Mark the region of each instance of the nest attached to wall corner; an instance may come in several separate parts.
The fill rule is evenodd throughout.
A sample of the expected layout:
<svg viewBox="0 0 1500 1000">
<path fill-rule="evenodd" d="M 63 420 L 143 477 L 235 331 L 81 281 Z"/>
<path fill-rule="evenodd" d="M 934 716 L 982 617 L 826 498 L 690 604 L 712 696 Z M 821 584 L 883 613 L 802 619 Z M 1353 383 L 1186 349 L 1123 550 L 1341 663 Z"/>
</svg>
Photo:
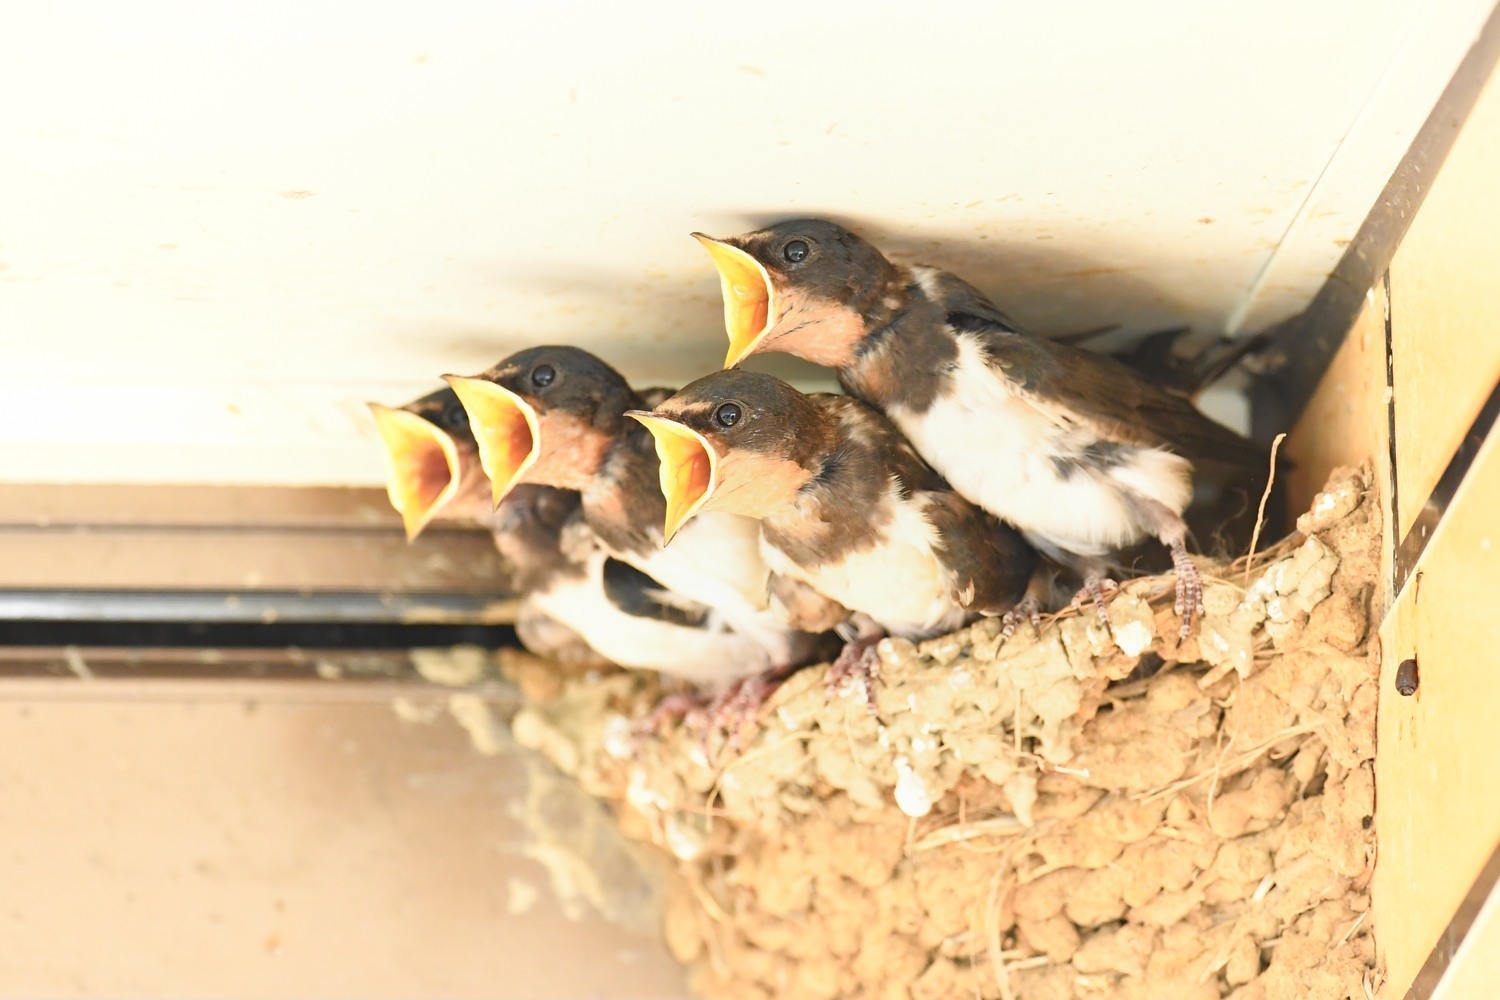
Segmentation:
<svg viewBox="0 0 1500 1000">
<path fill-rule="evenodd" d="M 883 641 L 878 722 L 858 692 L 830 699 L 817 667 L 797 674 L 769 700 L 760 729 L 738 755 L 716 753 L 683 728 L 635 744 L 628 719 L 645 712 L 651 685 L 627 674 L 567 681 L 541 661 L 511 656 L 504 667 L 527 696 L 511 727 L 518 742 L 540 751 L 613 810 L 626 835 L 656 846 L 671 862 L 662 923 L 670 951 L 691 967 L 694 991 L 711 998 L 1073 998 L 1363 998 L 1378 977 L 1367 894 L 1375 853 L 1373 768 L 1378 667 L 1369 624 L 1378 564 L 1379 512 L 1365 473 L 1340 469 L 1290 537 L 1257 556 L 1226 565 L 1203 562 L 1206 614 L 1194 636 L 1179 643 L 1170 576 L 1129 580 L 1108 604 L 1108 632 L 1090 609 L 1019 631 L 1001 650 L 995 620 L 920 644 Z"/>
</svg>

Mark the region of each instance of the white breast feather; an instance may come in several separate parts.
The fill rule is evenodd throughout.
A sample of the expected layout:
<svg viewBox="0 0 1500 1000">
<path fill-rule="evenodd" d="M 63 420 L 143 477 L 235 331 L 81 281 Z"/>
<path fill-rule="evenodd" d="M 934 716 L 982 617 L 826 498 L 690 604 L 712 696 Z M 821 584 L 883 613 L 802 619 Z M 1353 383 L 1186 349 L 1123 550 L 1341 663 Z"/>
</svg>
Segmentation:
<svg viewBox="0 0 1500 1000">
<path fill-rule="evenodd" d="M 587 558 L 585 575 L 528 595 L 527 602 L 580 635 L 599 654 L 624 667 L 653 670 L 714 688 L 767 669 L 773 664 L 766 649 L 751 637 L 731 631 L 715 620 L 703 627 L 684 626 L 626 614 L 606 598 L 603 586 L 603 550 Z"/>
<path fill-rule="evenodd" d="M 761 555 L 759 521 L 723 512 L 705 512 L 688 521 L 669 545 L 643 554 L 621 553 L 617 556 L 662 583 L 665 587 L 715 609 L 738 631 L 754 639 L 780 665 L 801 659 L 808 640 L 801 634 L 790 631 L 770 607 L 768 588 L 770 571 Z"/>
<path fill-rule="evenodd" d="M 1062 475 L 1052 457 L 1077 454 L 1093 435 L 1075 426 L 1061 412 L 1052 412 L 1011 392 L 1008 383 L 990 367 L 976 338 L 960 335 L 956 381 L 947 395 L 919 417 L 897 403 L 887 412 L 923 456 L 966 498 L 1024 531 L 1081 555 L 1099 555 L 1140 540 L 1146 532 L 1133 511 L 1128 493 L 1151 498 L 1180 513 L 1191 498 L 1190 465 L 1185 459 L 1156 448 L 1131 448 L 1123 463 L 1105 470 L 1074 469 L 1071 476 Z"/>
<path fill-rule="evenodd" d="M 886 502 L 894 505 L 894 521 L 886 530 L 886 545 L 854 551 L 839 562 L 809 568 L 794 563 L 786 553 L 762 541 L 767 563 L 775 573 L 797 579 L 853 611 L 865 613 L 896 635 L 915 635 L 958 627 L 967 617 L 953 602 L 951 578 L 934 551 L 937 535 L 919 503 L 896 499 L 893 489 Z"/>
</svg>

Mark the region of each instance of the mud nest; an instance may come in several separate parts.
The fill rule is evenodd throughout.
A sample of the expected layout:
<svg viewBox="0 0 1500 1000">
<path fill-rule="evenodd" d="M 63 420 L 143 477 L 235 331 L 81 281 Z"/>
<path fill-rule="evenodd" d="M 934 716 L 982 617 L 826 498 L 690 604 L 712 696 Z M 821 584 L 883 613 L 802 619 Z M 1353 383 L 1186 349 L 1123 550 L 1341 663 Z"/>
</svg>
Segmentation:
<svg viewBox="0 0 1500 1000">
<path fill-rule="evenodd" d="M 527 700 L 511 725 L 517 742 L 540 751 L 612 810 L 622 831 L 670 859 L 661 925 L 667 942 L 704 998 L 1018 998 L 1361 998 L 1377 981 L 1368 892 L 1374 857 L 1373 782 L 1377 667 L 1369 625 L 1378 562 L 1379 508 L 1360 472 L 1340 470 L 1290 536 L 1261 554 L 1226 564 L 1202 560 L 1206 610 L 1201 629 L 1179 643 L 1170 576 L 1131 580 L 1109 601 L 1107 630 L 1091 608 L 1023 629 L 1001 649 L 994 620 L 921 644 L 883 641 L 877 718 L 859 693 L 830 697 L 817 667 L 796 675 L 769 700 L 758 731 L 735 755 L 682 728 L 636 742 L 629 727 L 656 694 L 649 681 L 626 673 L 568 679 L 542 662 L 511 656 L 504 665 Z"/>
</svg>

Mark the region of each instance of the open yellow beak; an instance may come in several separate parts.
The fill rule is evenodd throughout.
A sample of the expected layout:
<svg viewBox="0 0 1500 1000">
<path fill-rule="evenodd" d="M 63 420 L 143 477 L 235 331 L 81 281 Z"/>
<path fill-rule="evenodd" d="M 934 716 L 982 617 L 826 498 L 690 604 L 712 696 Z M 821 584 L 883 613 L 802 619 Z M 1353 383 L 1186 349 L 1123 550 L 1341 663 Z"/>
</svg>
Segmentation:
<svg viewBox="0 0 1500 1000">
<path fill-rule="evenodd" d="M 468 414 L 483 468 L 491 481 L 493 501 L 496 508 L 537 460 L 541 446 L 538 417 L 533 407 L 510 390 L 483 379 L 448 375 L 443 377 L 455 391 Z"/>
<path fill-rule="evenodd" d="M 667 506 L 664 529 L 665 543 L 669 543 L 684 524 L 696 514 L 716 488 L 717 457 L 711 444 L 701 435 L 676 421 L 656 416 L 645 411 L 627 411 L 627 415 L 642 423 L 653 435 L 660 460 L 659 474 L 661 487 Z"/>
<path fill-rule="evenodd" d="M 432 519 L 457 493 L 460 482 L 460 468 L 457 447 L 449 435 L 425 419 L 407 410 L 369 403 L 384 445 L 388 496 L 393 507 L 401 516 L 408 541 L 416 538 Z"/>
<path fill-rule="evenodd" d="M 749 254 L 735 246 L 699 233 L 692 233 L 693 237 L 699 241 L 710 254 L 720 274 L 725 311 L 725 322 L 730 344 L 724 368 L 732 368 L 754 352 L 775 321 L 775 297 L 770 278 L 764 267 Z"/>
</svg>

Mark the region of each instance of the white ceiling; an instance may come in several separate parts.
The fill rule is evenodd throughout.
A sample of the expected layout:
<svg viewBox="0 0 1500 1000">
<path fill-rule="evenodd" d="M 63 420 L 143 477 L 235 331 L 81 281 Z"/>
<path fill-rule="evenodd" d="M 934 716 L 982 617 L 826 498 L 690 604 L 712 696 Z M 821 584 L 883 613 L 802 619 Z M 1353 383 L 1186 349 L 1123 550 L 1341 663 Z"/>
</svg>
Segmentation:
<svg viewBox="0 0 1500 1000">
<path fill-rule="evenodd" d="M 716 366 L 724 351 L 716 273 L 687 232 L 731 233 L 787 215 L 826 214 L 855 224 L 901 254 L 951 266 L 1041 333 L 1119 324 L 1134 332 L 1187 323 L 1204 332 L 1257 330 L 1302 308 L 1335 263 L 1486 18 L 1493 0 L 1274 0 L 1256 5 L 1174 0 L 1129 4 L 583 4 L 291 4 L 254 7 L 138 2 L 11 7 L 0 47 L 0 317 L 0 480 L 375 483 L 381 470 L 363 400 L 399 401 L 533 342 L 568 340 L 597 350 L 643 381 L 685 380 Z"/>
</svg>

